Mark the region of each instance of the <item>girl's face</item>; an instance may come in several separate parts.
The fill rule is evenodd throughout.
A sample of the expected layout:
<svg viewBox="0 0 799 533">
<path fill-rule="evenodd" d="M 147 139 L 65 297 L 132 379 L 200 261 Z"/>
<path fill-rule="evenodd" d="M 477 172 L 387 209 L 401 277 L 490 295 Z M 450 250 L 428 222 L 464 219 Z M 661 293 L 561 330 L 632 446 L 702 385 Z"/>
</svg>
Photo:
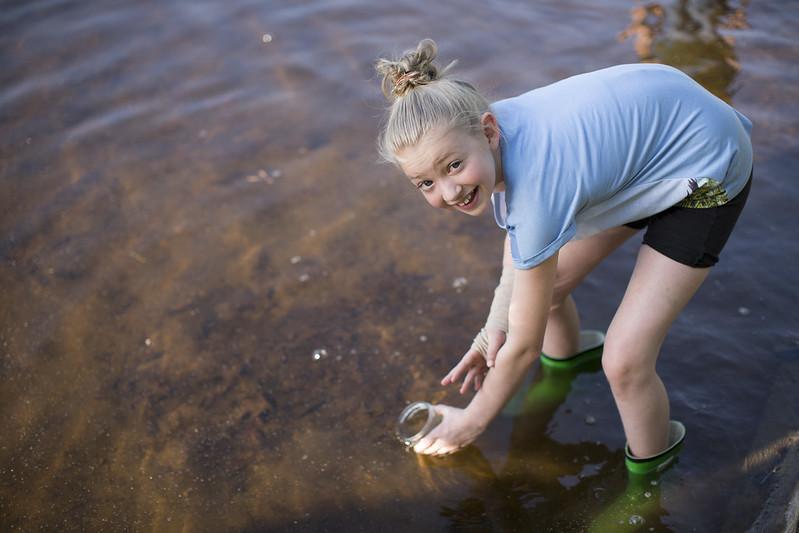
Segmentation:
<svg viewBox="0 0 799 533">
<path fill-rule="evenodd" d="M 416 146 L 404 148 L 396 154 L 401 168 L 411 181 L 422 193 L 429 204 L 434 207 L 458 211 L 475 216 L 484 212 L 490 204 L 490 194 L 496 190 L 503 190 L 503 185 L 499 147 L 499 130 L 495 117 L 490 113 L 485 113 L 481 119 L 482 131 L 477 134 L 457 129 L 440 128 L 431 130 Z"/>
</svg>

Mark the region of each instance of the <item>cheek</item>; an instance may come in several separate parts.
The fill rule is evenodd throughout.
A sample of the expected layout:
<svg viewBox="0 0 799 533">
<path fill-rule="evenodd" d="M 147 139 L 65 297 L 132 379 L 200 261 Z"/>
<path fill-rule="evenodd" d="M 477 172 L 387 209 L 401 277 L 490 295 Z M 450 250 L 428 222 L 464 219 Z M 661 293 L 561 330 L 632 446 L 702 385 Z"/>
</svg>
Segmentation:
<svg viewBox="0 0 799 533">
<path fill-rule="evenodd" d="M 489 179 L 493 177 L 495 171 L 493 165 L 493 160 L 485 160 L 482 169 L 482 176 Z"/>
<path fill-rule="evenodd" d="M 424 197 L 428 204 L 435 208 L 440 208 L 447 207 L 440 195 L 432 194 L 425 194 Z"/>
</svg>

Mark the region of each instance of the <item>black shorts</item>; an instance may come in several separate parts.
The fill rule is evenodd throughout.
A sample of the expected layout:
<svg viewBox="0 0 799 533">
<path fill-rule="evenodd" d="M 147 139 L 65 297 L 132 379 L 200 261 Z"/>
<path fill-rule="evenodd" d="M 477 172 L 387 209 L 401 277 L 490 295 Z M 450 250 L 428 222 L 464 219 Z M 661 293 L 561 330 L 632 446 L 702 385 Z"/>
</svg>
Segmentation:
<svg viewBox="0 0 799 533">
<path fill-rule="evenodd" d="M 643 243 L 672 259 L 688 266 L 699 268 L 710 267 L 717 263 L 720 253 L 728 239 L 745 204 L 749 193 L 752 179 L 751 174 L 748 182 L 738 195 L 724 205 L 708 208 L 690 208 L 674 206 L 654 215 L 624 225 L 636 229 L 648 228 L 643 239 Z"/>
</svg>

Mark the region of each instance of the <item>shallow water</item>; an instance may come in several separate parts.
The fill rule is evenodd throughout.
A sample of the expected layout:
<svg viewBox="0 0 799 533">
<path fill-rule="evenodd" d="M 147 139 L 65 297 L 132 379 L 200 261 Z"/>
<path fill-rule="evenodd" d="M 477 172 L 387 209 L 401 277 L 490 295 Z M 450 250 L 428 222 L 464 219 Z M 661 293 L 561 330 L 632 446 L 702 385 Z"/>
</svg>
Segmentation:
<svg viewBox="0 0 799 533">
<path fill-rule="evenodd" d="M 756 178 L 747 207 L 713 275 L 673 327 L 658 367 L 671 395 L 672 412 L 690 431 L 679 463 L 645 496 L 619 512 L 623 530 L 738 531 L 753 523 L 777 476 L 772 471 L 797 425 L 795 396 L 785 393 L 799 366 L 797 210 L 799 58 L 797 3 L 672 2 L 657 5 L 618 1 L 585 4 L 569 2 L 373 3 L 340 0 L 322 3 L 230 1 L 82 2 L 49 0 L 4 3 L 0 13 L 0 526 L 4 531 L 63 530 L 255 531 L 260 530 L 408 530 L 581 531 L 607 517 L 626 488 L 621 424 L 601 371 L 559 381 L 535 379 L 533 396 L 545 397 L 520 416 L 499 418 L 471 449 L 446 459 L 424 459 L 405 452 L 393 436 L 394 419 L 409 400 L 466 403 L 454 390 L 442 390 L 437 382 L 464 350 L 484 319 L 497 275 L 502 236 L 487 216 L 478 220 L 433 212 L 392 168 L 377 164 L 374 141 L 383 105 L 371 64 L 380 55 L 398 52 L 425 36 L 437 38 L 443 58 L 460 58 L 459 72 L 498 99 L 574 74 L 622 62 L 659 61 L 681 67 L 755 121 Z M 623 292 L 637 246 L 632 241 L 600 267 L 576 294 L 585 327 L 606 328 Z"/>
</svg>

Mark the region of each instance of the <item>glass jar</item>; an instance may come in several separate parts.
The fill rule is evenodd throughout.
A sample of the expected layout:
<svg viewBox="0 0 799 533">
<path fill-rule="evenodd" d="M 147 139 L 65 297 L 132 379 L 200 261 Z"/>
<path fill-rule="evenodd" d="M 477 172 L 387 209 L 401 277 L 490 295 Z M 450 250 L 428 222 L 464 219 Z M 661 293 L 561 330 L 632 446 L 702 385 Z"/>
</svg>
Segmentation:
<svg viewBox="0 0 799 533">
<path fill-rule="evenodd" d="M 438 413 L 433 405 L 428 402 L 419 401 L 410 404 L 400 413 L 397 423 L 396 432 L 398 439 L 408 447 L 412 447 L 433 430 L 442 421 L 442 415 Z"/>
</svg>

